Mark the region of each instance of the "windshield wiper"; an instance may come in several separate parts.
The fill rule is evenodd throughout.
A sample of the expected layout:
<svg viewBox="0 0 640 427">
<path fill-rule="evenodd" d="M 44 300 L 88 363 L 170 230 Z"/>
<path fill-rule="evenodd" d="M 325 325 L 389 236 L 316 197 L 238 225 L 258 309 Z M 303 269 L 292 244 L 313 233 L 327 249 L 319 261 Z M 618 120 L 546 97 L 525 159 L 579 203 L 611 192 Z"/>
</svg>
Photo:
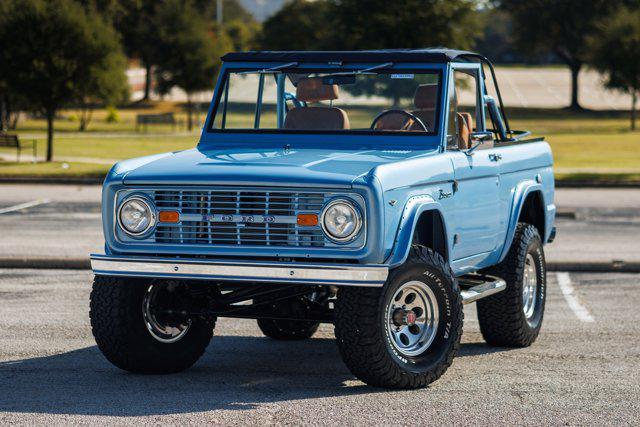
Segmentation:
<svg viewBox="0 0 640 427">
<path fill-rule="evenodd" d="M 389 62 L 387 63 L 380 64 L 364 69 L 351 71 L 339 72 L 328 74 L 323 77 L 346 75 L 376 75 L 375 71 L 395 66 L 393 62 Z"/>
<path fill-rule="evenodd" d="M 251 74 L 278 74 L 282 72 L 282 69 L 293 68 L 298 66 L 298 62 L 293 62 L 289 63 L 280 65 L 270 68 L 258 70 L 253 70 L 240 72 L 236 73 L 240 75 Z"/>
</svg>

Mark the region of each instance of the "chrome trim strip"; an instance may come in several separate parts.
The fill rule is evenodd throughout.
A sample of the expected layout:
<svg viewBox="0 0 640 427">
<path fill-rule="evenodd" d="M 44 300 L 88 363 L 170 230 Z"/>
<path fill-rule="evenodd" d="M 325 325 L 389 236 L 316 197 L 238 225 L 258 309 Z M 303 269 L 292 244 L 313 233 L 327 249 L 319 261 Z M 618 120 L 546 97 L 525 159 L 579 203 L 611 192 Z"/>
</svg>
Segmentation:
<svg viewBox="0 0 640 427">
<path fill-rule="evenodd" d="M 320 285 L 381 287 L 386 282 L 389 267 L 382 265 L 307 264 L 294 263 L 254 262 L 218 260 L 214 261 L 187 259 L 125 257 L 91 254 L 92 269 L 96 275 L 195 279 L 228 282 L 262 282 L 291 283 Z"/>
</svg>

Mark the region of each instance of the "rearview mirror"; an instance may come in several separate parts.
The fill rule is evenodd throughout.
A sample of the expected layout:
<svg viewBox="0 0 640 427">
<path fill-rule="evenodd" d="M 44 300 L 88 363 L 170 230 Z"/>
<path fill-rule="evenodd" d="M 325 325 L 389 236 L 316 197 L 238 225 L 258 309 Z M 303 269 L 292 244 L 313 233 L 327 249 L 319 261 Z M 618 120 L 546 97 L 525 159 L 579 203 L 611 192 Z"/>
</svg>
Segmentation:
<svg viewBox="0 0 640 427">
<path fill-rule="evenodd" d="M 350 85 L 356 83 L 356 75 L 332 75 L 330 76 L 326 76 L 322 78 L 322 83 L 325 85 L 334 85 L 332 84 L 341 85 Z"/>
</svg>

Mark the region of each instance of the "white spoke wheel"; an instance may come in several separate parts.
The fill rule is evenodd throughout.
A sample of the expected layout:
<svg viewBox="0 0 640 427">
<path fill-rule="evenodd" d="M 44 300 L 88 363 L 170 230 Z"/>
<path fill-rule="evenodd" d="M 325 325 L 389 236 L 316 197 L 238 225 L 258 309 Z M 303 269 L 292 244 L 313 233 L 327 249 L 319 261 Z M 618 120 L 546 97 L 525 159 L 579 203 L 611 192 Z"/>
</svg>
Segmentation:
<svg viewBox="0 0 640 427">
<path fill-rule="evenodd" d="M 422 282 L 414 280 L 404 284 L 396 291 L 392 298 L 392 302 L 387 308 L 387 322 L 388 332 L 397 351 L 405 356 L 414 356 L 419 355 L 429 348 L 435 337 L 439 323 L 439 312 L 435 295 L 429 286 Z"/>
<path fill-rule="evenodd" d="M 534 316 L 536 306 L 538 282 L 538 277 L 536 263 L 531 253 L 528 253 L 525 262 L 523 276 L 523 290 L 522 294 L 523 302 L 523 311 L 528 321 Z"/>
</svg>

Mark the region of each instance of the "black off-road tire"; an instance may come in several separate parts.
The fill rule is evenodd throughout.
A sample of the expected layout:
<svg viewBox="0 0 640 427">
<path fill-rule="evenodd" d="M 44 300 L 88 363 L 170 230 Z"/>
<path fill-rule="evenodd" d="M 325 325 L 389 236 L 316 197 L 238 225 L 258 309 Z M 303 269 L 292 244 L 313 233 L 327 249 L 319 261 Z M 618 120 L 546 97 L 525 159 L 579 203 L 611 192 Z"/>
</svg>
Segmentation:
<svg viewBox="0 0 640 427">
<path fill-rule="evenodd" d="M 546 295 L 546 267 L 542 241 L 537 229 L 532 225 L 524 223 L 518 223 L 513 241 L 508 253 L 501 263 L 485 271 L 487 274 L 499 277 L 506 281 L 507 285 L 505 290 L 489 297 L 477 301 L 477 312 L 481 332 L 488 345 L 504 347 L 528 347 L 536 340 L 542 325 Z M 531 255 L 535 263 L 537 280 L 536 303 L 532 317 L 528 321 L 523 309 L 523 283 L 524 271 L 527 254 Z"/>
<path fill-rule="evenodd" d="M 257 324 L 264 335 L 270 338 L 277 340 L 292 341 L 308 339 L 312 337 L 319 327 L 319 323 L 314 322 L 281 320 L 271 319 L 258 319 Z"/>
<path fill-rule="evenodd" d="M 133 373 L 146 374 L 164 374 L 180 372 L 192 366 L 203 354 L 212 337 L 215 321 L 194 320 L 186 334 L 178 341 L 171 343 L 164 343 L 153 338 L 145 325 L 142 306 L 144 295 L 150 283 L 148 279 L 120 278 L 95 276 L 90 299 L 90 317 L 93 335 L 100 350 L 109 361 L 119 368 Z"/>
<path fill-rule="evenodd" d="M 462 302 L 458 285 L 449 266 L 441 256 L 430 249 L 415 244 L 406 263 L 391 272 L 383 288 L 374 288 L 349 287 L 341 288 L 338 294 L 335 316 L 335 332 L 340 353 L 346 365 L 355 376 L 371 386 L 399 389 L 412 389 L 424 387 L 436 380 L 444 373 L 451 364 L 458 349 L 462 332 L 463 318 Z M 435 337 L 431 344 L 423 353 L 413 357 L 407 357 L 397 351 L 388 332 L 387 323 L 387 310 L 396 290 L 410 281 L 418 281 L 428 285 L 435 295 L 440 318 Z"/>
</svg>

